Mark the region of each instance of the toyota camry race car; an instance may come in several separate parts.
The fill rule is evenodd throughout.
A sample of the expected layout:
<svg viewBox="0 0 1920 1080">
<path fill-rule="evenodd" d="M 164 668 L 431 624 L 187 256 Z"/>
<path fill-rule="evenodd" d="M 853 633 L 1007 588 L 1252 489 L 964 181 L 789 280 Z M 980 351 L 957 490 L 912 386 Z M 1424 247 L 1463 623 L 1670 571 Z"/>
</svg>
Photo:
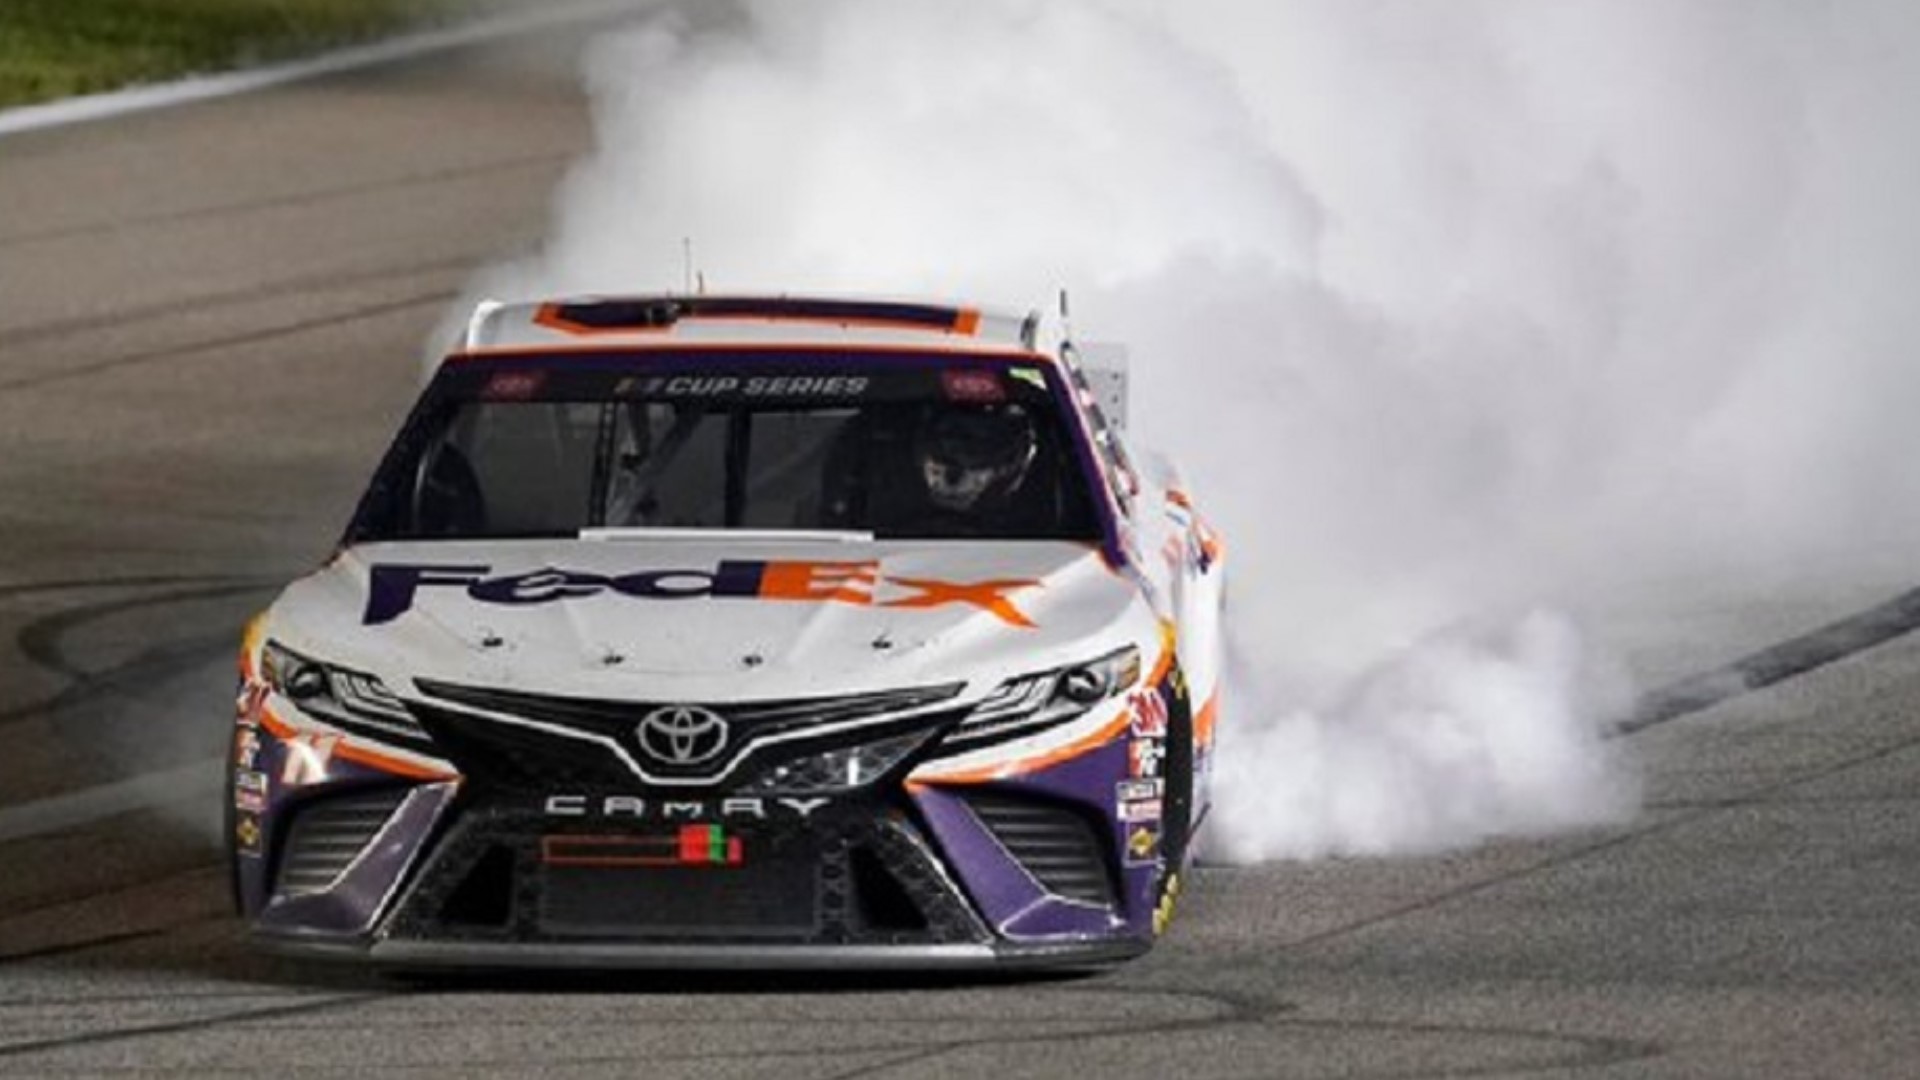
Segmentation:
<svg viewBox="0 0 1920 1080">
<path fill-rule="evenodd" d="M 371 482 L 335 558 L 289 588 L 247 629 L 228 795 L 235 894 L 257 938 L 282 949 L 408 965 L 912 966 L 1113 961 L 1143 952 L 1167 922 L 1201 821 L 1221 670 L 1222 545 L 1175 480 L 1136 468 L 1123 447 L 1125 370 L 1063 344 L 1041 348 L 1038 319 L 913 303 L 700 296 L 482 305 L 459 348 L 439 366 Z"/>
</svg>

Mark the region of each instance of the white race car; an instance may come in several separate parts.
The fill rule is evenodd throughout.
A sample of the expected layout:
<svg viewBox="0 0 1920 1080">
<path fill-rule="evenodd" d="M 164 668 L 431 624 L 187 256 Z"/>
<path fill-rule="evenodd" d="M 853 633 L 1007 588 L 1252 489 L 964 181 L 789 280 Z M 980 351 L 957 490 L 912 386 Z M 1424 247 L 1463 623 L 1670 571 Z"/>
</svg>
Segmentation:
<svg viewBox="0 0 1920 1080">
<path fill-rule="evenodd" d="M 1110 961 L 1142 952 L 1165 924 L 1202 819 L 1221 674 L 1222 544 L 1175 482 L 1141 475 L 1122 447 L 1125 373 L 1086 364 L 1073 347 L 1038 348 L 1039 320 L 929 303 L 700 296 L 583 299 L 481 308 L 461 347 L 440 365 L 374 478 L 334 560 L 291 586 L 248 629 L 233 751 L 230 836 L 238 904 L 260 939 L 286 949 L 410 965 L 916 966 Z"/>
</svg>

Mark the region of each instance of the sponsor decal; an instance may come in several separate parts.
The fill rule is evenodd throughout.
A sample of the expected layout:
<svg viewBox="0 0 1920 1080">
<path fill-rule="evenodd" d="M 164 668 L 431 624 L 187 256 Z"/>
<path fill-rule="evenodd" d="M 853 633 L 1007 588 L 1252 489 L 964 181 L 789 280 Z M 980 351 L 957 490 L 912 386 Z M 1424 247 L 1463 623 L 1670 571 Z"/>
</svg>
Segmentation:
<svg viewBox="0 0 1920 1080">
<path fill-rule="evenodd" d="M 572 794 L 554 794 L 544 799 L 543 810 L 548 817 L 577 819 L 699 822 L 721 820 L 768 820 L 778 817 L 796 817 L 804 821 L 832 800 L 824 797 L 729 797 L 707 800 L 654 799 L 630 795 L 591 796 Z"/>
<path fill-rule="evenodd" d="M 1135 865 L 1155 863 L 1159 858 L 1160 832 L 1158 828 L 1149 824 L 1137 824 L 1129 827 L 1127 834 L 1126 849 L 1126 863 Z"/>
<path fill-rule="evenodd" d="M 264 795 L 269 791 L 269 778 L 265 772 L 249 770 L 242 770 L 235 773 L 235 787 L 237 791 L 241 791 Z"/>
<path fill-rule="evenodd" d="M 250 812 L 241 812 L 235 818 L 234 841 L 239 854 L 250 857 L 259 857 L 263 852 L 264 833 L 257 814 Z"/>
<path fill-rule="evenodd" d="M 1153 915 L 1153 933 L 1157 936 L 1164 933 L 1173 916 L 1182 886 L 1182 878 L 1177 871 L 1168 875 L 1159 900 L 1155 907 Z"/>
<path fill-rule="evenodd" d="M 266 796 L 260 793 L 246 790 L 237 790 L 235 794 L 235 805 L 238 810 L 254 813 L 262 813 L 266 810 L 267 802 Z"/>
<path fill-rule="evenodd" d="M 538 371 L 522 372 L 502 372 L 494 375 L 481 392 L 482 400 L 495 401 L 526 401 L 536 397 L 546 382 L 546 373 Z"/>
<path fill-rule="evenodd" d="M 744 377 L 680 375 L 637 377 L 622 380 L 616 387 L 615 394 L 622 397 L 637 396 L 663 398 L 857 397 L 865 394 L 871 386 L 871 378 L 860 375 L 800 375 Z"/>
<path fill-rule="evenodd" d="M 989 612 L 1007 624 L 1029 629 L 1035 625 L 1008 595 L 1018 590 L 1042 587 L 1038 580 L 1006 579 L 971 582 L 882 577 L 875 562 L 773 562 L 726 560 L 709 569 L 660 569 L 608 575 L 549 567 L 495 577 L 486 565 L 379 564 L 372 567 L 363 623 L 370 626 L 390 622 L 410 610 L 422 588 L 461 588 L 473 602 L 507 606 L 534 606 L 611 594 L 643 600 L 748 599 L 823 602 L 913 610 L 959 605 Z"/>
<path fill-rule="evenodd" d="M 283 763 L 280 780 L 287 786 L 299 786 L 323 782 L 328 779 L 330 763 L 334 752 L 341 740 L 341 735 L 300 733 L 291 736 L 283 742 Z"/>
<path fill-rule="evenodd" d="M 1131 718 L 1131 733 L 1138 738 L 1164 738 L 1167 730 L 1169 712 L 1165 699 L 1157 689 L 1143 689 L 1132 692 L 1129 698 Z"/>
<path fill-rule="evenodd" d="M 1000 403 L 1006 401 L 1006 390 L 997 373 L 989 371 L 963 370 L 942 370 L 941 375 L 942 388 L 947 398 L 954 401 L 972 403 Z"/>
<path fill-rule="evenodd" d="M 1135 739 L 1129 742 L 1129 773 L 1131 777 L 1150 779 L 1161 777 L 1166 751 L 1164 741 L 1156 739 Z"/>
<path fill-rule="evenodd" d="M 234 761 L 238 768 L 245 770 L 255 769 L 261 744 L 257 730 L 251 726 L 245 726 L 235 732 Z"/>
<path fill-rule="evenodd" d="M 1130 823 L 1158 821 L 1162 816 L 1162 800 L 1158 798 L 1123 801 L 1118 805 L 1117 814 L 1119 820 Z"/>
<path fill-rule="evenodd" d="M 1121 781 L 1116 784 L 1116 801 L 1121 802 L 1158 798 L 1162 795 L 1163 781 L 1159 779 L 1134 779 Z"/>
<path fill-rule="evenodd" d="M 684 825 L 674 833 L 665 835 L 604 837 L 584 836 L 548 836 L 542 841 L 542 862 L 548 866 L 616 868 L 623 867 L 736 867 L 744 864 L 744 846 L 741 838 L 729 835 L 723 826 L 707 824 Z"/>
</svg>

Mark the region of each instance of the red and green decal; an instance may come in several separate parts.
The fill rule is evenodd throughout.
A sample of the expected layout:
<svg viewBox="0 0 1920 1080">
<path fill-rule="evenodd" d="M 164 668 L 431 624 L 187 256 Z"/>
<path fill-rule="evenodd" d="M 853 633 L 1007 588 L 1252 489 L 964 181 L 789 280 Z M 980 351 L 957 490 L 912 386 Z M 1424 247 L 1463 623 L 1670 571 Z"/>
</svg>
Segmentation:
<svg viewBox="0 0 1920 1080">
<path fill-rule="evenodd" d="M 546 866 L 611 868 L 741 866 L 745 859 L 740 837 L 730 836 L 720 825 L 690 824 L 681 826 L 676 833 L 641 836 L 598 836 L 556 835 L 543 838 L 542 861 Z"/>
<path fill-rule="evenodd" d="M 726 836 L 724 828 L 717 825 L 689 825 L 681 827 L 679 835 L 679 862 L 683 865 L 719 865 L 736 866 L 742 863 L 742 846 L 739 838 Z"/>
</svg>

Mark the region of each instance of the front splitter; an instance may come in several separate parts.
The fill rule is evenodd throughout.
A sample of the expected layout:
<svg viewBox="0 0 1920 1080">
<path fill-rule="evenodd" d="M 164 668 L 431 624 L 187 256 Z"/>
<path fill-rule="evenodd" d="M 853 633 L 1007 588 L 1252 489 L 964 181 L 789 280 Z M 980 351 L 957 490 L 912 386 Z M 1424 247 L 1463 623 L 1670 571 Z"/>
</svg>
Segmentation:
<svg viewBox="0 0 1920 1080">
<path fill-rule="evenodd" d="M 773 945 L 631 944 L 600 942 L 477 943 L 386 939 L 355 943 L 255 934 L 254 940 L 269 951 L 288 956 L 360 963 L 395 969 L 681 970 L 686 971 L 808 970 L 909 971 L 1100 967 L 1134 959 L 1151 948 L 1145 940 L 1121 939 L 1060 943 L 935 944 L 931 945 Z"/>
</svg>

